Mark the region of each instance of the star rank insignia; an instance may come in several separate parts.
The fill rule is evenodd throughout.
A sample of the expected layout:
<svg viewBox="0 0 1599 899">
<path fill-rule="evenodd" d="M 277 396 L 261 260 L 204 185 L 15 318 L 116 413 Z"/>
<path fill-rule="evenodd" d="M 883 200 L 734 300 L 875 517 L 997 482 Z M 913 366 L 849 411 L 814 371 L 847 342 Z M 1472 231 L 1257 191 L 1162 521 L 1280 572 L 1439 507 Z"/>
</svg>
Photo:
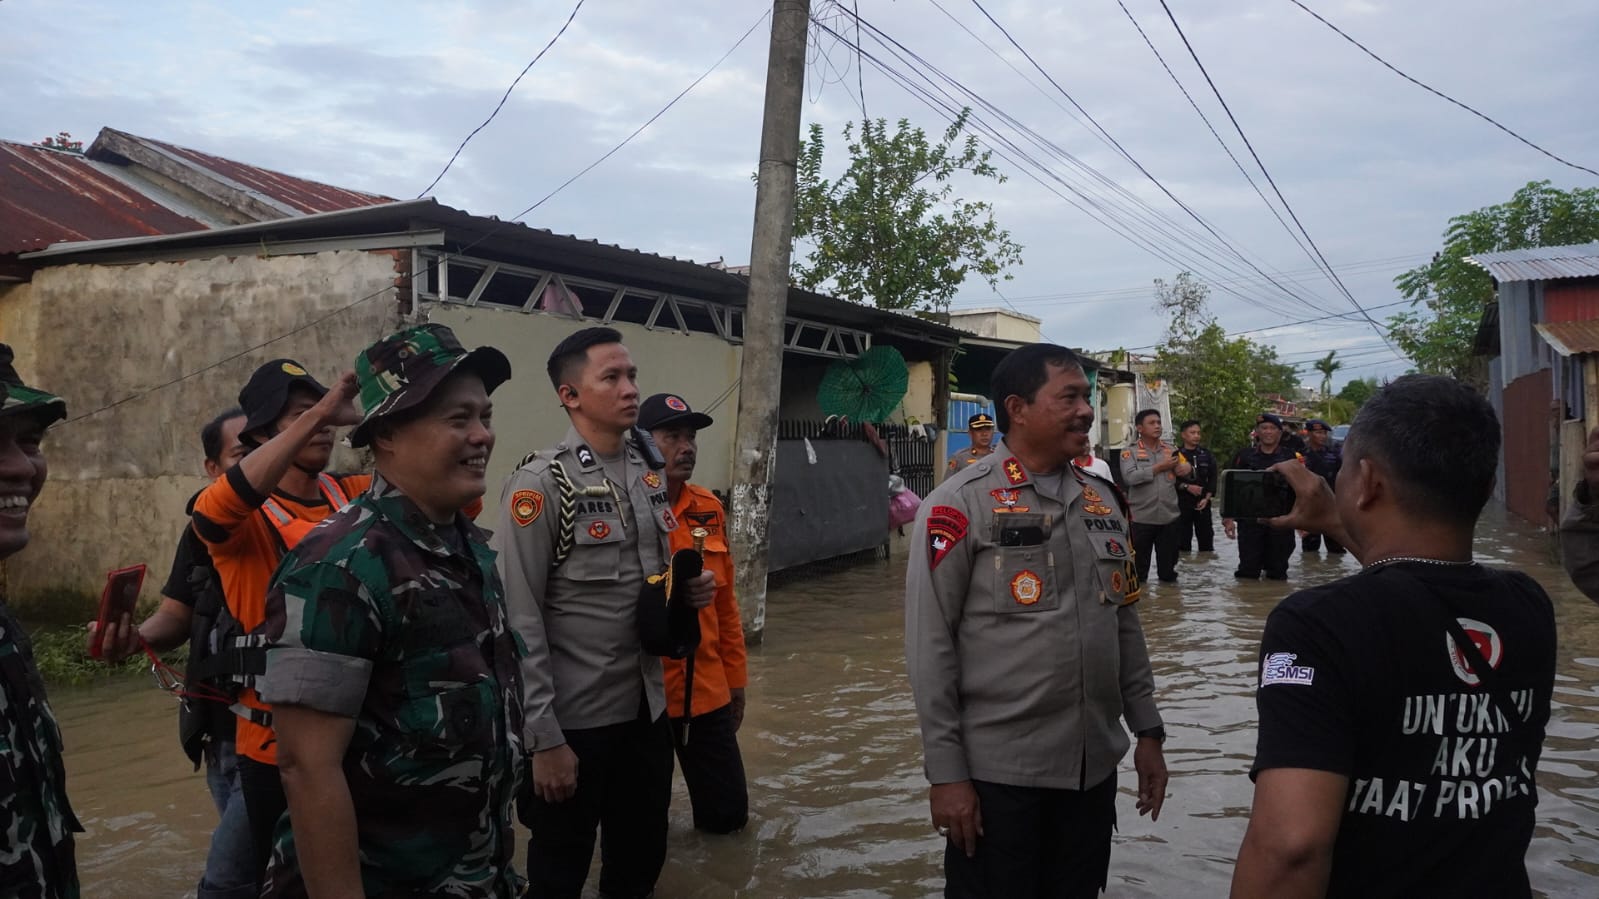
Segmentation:
<svg viewBox="0 0 1599 899">
<path fill-rule="evenodd" d="M 1015 457 L 1009 457 L 1003 464 L 1003 470 L 1008 482 L 1013 486 L 1018 485 L 1026 481 L 1027 477 L 1025 471 Z"/>
</svg>

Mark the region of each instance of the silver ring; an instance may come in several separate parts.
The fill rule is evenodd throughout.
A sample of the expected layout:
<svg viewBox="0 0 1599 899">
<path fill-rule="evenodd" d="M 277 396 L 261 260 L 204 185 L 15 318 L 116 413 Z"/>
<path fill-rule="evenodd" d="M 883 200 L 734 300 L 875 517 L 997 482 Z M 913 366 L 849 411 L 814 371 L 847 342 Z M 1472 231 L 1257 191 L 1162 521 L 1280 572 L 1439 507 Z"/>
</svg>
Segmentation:
<svg viewBox="0 0 1599 899">
<path fill-rule="evenodd" d="M 950 833 L 950 827 L 943 825 L 936 826 L 937 833 L 941 836 L 947 837 Z"/>
</svg>

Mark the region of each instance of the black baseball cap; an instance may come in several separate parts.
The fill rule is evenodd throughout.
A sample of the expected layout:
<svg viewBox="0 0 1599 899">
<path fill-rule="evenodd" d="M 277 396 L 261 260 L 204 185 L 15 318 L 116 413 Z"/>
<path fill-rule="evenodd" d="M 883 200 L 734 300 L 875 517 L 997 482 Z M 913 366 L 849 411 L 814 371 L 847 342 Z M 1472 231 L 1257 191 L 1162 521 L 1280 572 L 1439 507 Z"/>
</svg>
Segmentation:
<svg viewBox="0 0 1599 899">
<path fill-rule="evenodd" d="M 1271 413 L 1262 413 L 1257 416 L 1256 423 L 1261 424 L 1269 423 L 1280 428 L 1282 427 L 1282 420 L 1278 415 Z"/>
<path fill-rule="evenodd" d="M 297 385 L 313 391 L 319 398 L 327 393 L 327 389 L 308 373 L 305 368 L 292 359 L 283 358 L 273 360 L 257 368 L 239 395 L 239 404 L 247 417 L 240 434 L 248 434 L 269 426 L 279 418 L 287 403 L 291 389 Z"/>
<path fill-rule="evenodd" d="M 682 398 L 674 394 L 663 393 L 650 396 L 640 406 L 637 423 L 638 428 L 649 430 L 676 425 L 683 425 L 699 430 L 709 427 L 713 424 L 713 418 L 703 413 L 694 412 Z"/>
<path fill-rule="evenodd" d="M 1313 418 L 1306 422 L 1306 431 L 1331 431 L 1331 427 L 1325 421 L 1318 418 Z"/>
</svg>

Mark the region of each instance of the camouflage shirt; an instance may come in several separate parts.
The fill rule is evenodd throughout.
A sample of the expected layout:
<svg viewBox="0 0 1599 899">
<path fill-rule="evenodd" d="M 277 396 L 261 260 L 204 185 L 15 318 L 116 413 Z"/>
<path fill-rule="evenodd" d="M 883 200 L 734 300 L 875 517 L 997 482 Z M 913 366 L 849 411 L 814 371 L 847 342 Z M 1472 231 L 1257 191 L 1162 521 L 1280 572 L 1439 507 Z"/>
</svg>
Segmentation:
<svg viewBox="0 0 1599 899">
<path fill-rule="evenodd" d="M 317 527 L 284 559 L 267 599 L 267 631 L 275 639 L 259 692 L 270 703 L 297 705 L 356 719 L 344 766 L 356 817 L 362 878 L 366 895 L 469 899 L 517 896 L 523 883 L 513 868 L 512 804 L 525 775 L 519 669 L 522 645 L 507 623 L 502 589 L 486 534 L 459 514 L 452 526 L 436 527 L 398 490 L 376 476 L 369 491 Z M 280 822 L 263 897 L 305 897 L 291 828 Z"/>
<path fill-rule="evenodd" d="M 44 686 L 33 660 L 31 643 L 4 603 L 0 601 L 0 896 L 18 899 L 75 899 L 79 895 L 72 833 L 83 831 L 72 811 L 66 796 L 61 734 L 47 702 Z"/>
</svg>

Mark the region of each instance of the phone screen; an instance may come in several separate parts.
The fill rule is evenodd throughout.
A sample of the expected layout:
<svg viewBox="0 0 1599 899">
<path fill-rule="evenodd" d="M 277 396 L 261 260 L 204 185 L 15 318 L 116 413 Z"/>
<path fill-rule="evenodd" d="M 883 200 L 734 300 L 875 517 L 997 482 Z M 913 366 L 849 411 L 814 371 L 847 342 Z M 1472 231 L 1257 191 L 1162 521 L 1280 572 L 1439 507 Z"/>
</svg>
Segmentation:
<svg viewBox="0 0 1599 899">
<path fill-rule="evenodd" d="M 135 608 L 146 570 L 144 563 L 109 572 L 99 607 L 96 631 L 90 647 L 91 656 L 98 659 L 103 657 L 103 641 L 109 626 L 120 621 L 124 614 L 131 615 Z"/>
<path fill-rule="evenodd" d="M 1293 491 L 1279 474 L 1269 471 L 1227 470 L 1220 473 L 1221 517 L 1248 520 L 1281 516 L 1291 511 L 1294 499 Z"/>
</svg>

